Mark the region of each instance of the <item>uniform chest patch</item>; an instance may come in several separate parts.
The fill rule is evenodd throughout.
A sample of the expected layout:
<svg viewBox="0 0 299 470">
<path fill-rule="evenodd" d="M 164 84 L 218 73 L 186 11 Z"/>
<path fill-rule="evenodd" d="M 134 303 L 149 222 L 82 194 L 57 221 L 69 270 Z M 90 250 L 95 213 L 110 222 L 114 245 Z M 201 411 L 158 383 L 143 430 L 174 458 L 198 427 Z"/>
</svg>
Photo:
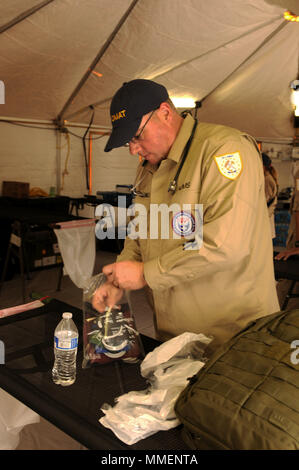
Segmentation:
<svg viewBox="0 0 299 470">
<path fill-rule="evenodd" d="M 242 168 L 242 162 L 241 157 L 239 152 L 234 152 L 236 153 L 222 155 L 220 156 L 216 156 L 214 157 L 218 168 L 221 174 L 227 178 L 232 180 L 236 179 L 241 172 Z"/>
<path fill-rule="evenodd" d="M 190 235 L 194 232 L 195 228 L 195 221 L 194 217 L 191 213 L 184 211 L 180 211 L 173 216 L 172 223 L 172 227 L 174 232 L 182 237 L 185 237 Z"/>
</svg>

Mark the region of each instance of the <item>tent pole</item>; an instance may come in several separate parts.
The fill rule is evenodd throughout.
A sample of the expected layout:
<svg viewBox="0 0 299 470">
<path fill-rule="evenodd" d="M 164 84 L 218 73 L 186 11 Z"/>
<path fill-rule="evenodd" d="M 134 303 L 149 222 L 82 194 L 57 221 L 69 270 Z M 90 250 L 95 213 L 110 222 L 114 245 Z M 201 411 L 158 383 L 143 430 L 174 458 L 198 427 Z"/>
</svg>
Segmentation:
<svg viewBox="0 0 299 470">
<path fill-rule="evenodd" d="M 61 132 L 59 128 L 59 126 L 56 130 L 56 193 L 59 197 L 60 194 L 61 188 L 61 139 Z"/>
<path fill-rule="evenodd" d="M 48 4 L 53 2 L 55 0 L 45 0 L 39 4 L 25 11 L 7 23 L 1 26 L 0 27 L 0 34 L 6 31 L 17 24 L 30 16 Z"/>
<path fill-rule="evenodd" d="M 129 7 L 124 14 L 104 44 L 86 72 L 85 73 L 76 87 L 60 112 L 57 118 L 58 121 L 62 121 L 67 110 L 72 103 L 74 99 L 80 91 L 82 87 L 85 83 L 96 66 L 103 56 L 117 34 L 139 0 L 133 0 Z"/>
</svg>

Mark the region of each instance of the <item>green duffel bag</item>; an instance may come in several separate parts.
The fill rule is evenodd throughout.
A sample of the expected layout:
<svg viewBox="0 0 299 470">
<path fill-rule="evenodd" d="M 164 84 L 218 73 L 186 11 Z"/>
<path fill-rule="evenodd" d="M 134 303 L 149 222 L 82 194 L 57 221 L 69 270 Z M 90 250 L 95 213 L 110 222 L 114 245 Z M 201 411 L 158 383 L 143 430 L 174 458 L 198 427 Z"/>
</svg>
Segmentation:
<svg viewBox="0 0 299 470">
<path fill-rule="evenodd" d="M 205 365 L 196 375 L 189 379 L 189 383 L 179 396 L 175 405 L 176 415 L 183 424 L 183 437 L 190 449 L 245 450 L 299 450 L 299 309 L 272 314 L 256 320 L 214 352 Z"/>
</svg>

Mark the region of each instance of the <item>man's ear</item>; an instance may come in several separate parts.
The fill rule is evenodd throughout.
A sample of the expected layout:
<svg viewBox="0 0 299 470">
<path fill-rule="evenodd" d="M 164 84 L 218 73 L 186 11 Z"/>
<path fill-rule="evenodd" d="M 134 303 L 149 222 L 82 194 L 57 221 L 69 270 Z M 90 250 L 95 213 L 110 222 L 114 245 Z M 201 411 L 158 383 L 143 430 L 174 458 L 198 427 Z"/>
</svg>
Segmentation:
<svg viewBox="0 0 299 470">
<path fill-rule="evenodd" d="M 170 121 L 172 117 L 172 112 L 170 105 L 166 102 L 162 102 L 159 108 L 159 112 L 160 118 L 164 121 Z"/>
</svg>

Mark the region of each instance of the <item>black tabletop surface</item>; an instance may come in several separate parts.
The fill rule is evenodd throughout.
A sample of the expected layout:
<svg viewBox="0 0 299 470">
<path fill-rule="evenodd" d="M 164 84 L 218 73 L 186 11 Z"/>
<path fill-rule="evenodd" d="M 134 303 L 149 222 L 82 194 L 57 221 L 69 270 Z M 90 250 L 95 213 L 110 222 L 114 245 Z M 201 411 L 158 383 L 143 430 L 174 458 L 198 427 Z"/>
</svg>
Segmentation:
<svg viewBox="0 0 299 470">
<path fill-rule="evenodd" d="M 70 198 L 62 196 L 60 197 L 47 197 L 25 198 L 20 199 L 5 197 L 0 197 L 0 218 L 3 220 L 12 221 L 17 220 L 24 223 L 31 224 L 48 225 L 48 224 L 76 219 L 77 217 L 69 214 L 69 204 Z"/>
<path fill-rule="evenodd" d="M 62 387 L 53 383 L 51 373 L 54 359 L 53 342 L 54 330 L 61 318 L 62 311 L 71 311 L 82 341 L 82 311 L 65 303 L 53 299 L 50 303 L 41 308 L 0 319 L 0 338 L 5 344 L 5 364 L 0 366 L 0 387 L 5 390 L 88 448 L 96 450 L 143 450 L 147 449 L 178 450 L 188 449 L 186 445 L 182 440 L 180 427 L 175 428 L 168 431 L 161 431 L 129 447 L 117 438 L 114 433 L 100 424 L 99 419 L 103 414 L 100 409 L 105 402 L 113 406 L 115 398 L 130 391 L 145 390 L 148 386 L 140 373 L 140 364 L 131 364 L 125 363 L 120 360 L 103 365 L 95 365 L 85 369 L 81 368 L 82 360 L 82 343 L 79 344 L 77 363 L 77 378 L 75 383 L 68 387 Z M 143 346 L 147 353 L 159 344 L 154 340 L 141 335 Z"/>
<path fill-rule="evenodd" d="M 274 264 L 275 276 L 276 280 L 283 279 L 285 279 L 299 281 L 299 255 L 289 257 L 287 260 L 274 260 Z"/>
</svg>

